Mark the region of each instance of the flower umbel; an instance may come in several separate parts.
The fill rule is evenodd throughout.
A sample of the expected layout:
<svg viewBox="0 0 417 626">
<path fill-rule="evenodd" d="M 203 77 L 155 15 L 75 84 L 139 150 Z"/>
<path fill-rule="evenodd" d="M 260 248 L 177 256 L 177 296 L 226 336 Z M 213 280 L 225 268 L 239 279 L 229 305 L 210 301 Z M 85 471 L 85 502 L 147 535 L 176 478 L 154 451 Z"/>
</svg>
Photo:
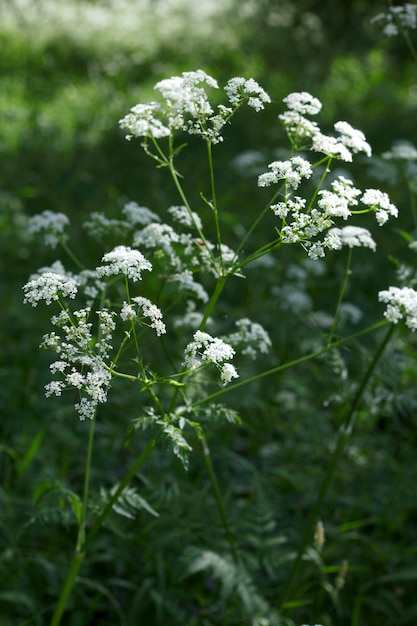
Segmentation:
<svg viewBox="0 0 417 626">
<path fill-rule="evenodd" d="M 414 332 L 417 328 L 417 293 L 414 289 L 407 287 L 398 288 L 398 287 L 391 286 L 388 290 L 379 291 L 378 300 L 387 304 L 387 308 L 384 315 L 387 319 L 395 324 L 400 320 L 404 318 L 407 326 Z"/>
<path fill-rule="evenodd" d="M 198 368 L 202 365 L 210 362 L 216 365 L 220 371 L 221 379 L 225 385 L 233 378 L 237 378 L 238 375 L 233 365 L 227 362 L 234 357 L 235 351 L 231 346 L 221 339 L 199 330 L 193 336 L 193 341 L 188 344 L 185 350 L 185 354 L 184 365 L 190 370 Z"/>
<path fill-rule="evenodd" d="M 146 270 L 151 271 L 152 265 L 139 251 L 125 246 L 117 246 L 114 250 L 104 255 L 102 259 L 107 265 L 103 265 L 96 268 L 96 272 L 99 277 L 123 274 L 132 280 L 133 282 L 141 280 L 142 271 Z"/>
</svg>

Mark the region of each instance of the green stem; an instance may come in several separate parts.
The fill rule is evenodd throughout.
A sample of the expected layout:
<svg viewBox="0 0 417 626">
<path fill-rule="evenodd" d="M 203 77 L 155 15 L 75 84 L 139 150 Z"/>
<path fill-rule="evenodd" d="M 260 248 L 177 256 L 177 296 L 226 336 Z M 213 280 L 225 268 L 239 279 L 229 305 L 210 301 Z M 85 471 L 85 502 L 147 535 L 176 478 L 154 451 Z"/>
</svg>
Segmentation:
<svg viewBox="0 0 417 626">
<path fill-rule="evenodd" d="M 84 554 L 76 551 L 74 554 L 67 577 L 51 621 L 50 626 L 59 626 L 61 619 L 66 607 L 71 592 L 75 583 L 76 577 L 84 559 Z"/>
<path fill-rule="evenodd" d="M 92 455 L 94 439 L 95 423 L 96 419 L 95 416 L 91 421 L 89 435 L 86 459 L 81 517 L 78 529 L 76 547 L 67 576 L 51 621 L 51 626 L 59 626 L 70 595 L 75 584 L 76 578 L 84 559 L 85 553 L 84 549 L 86 520 L 87 519 L 89 490 L 91 467 Z"/>
<path fill-rule="evenodd" d="M 142 465 L 146 460 L 160 439 L 163 433 L 163 428 L 161 428 L 157 435 L 150 441 L 148 443 L 142 452 L 137 458 L 114 492 L 111 496 L 106 505 L 97 518 L 91 529 L 87 534 L 84 544 L 84 549 L 88 546 L 97 534 L 106 518 L 125 489 Z"/>
<path fill-rule="evenodd" d="M 85 268 L 66 243 L 65 241 L 61 240 L 60 243 L 64 250 L 68 255 L 71 259 L 77 266 L 80 270 L 84 270 Z"/>
<path fill-rule="evenodd" d="M 340 312 L 340 308 L 347 290 L 348 283 L 351 272 L 352 248 L 349 248 L 346 269 L 342 286 L 340 291 L 335 313 L 332 326 L 329 335 L 327 345 L 330 346 L 334 337 L 339 319 Z"/>
<path fill-rule="evenodd" d="M 285 610 L 285 604 L 291 596 L 290 595 L 298 579 L 301 564 L 306 548 L 311 540 L 314 528 L 320 513 L 321 508 L 329 487 L 335 475 L 339 463 L 345 449 L 346 445 L 352 434 L 356 419 L 356 413 L 366 388 L 374 372 L 376 367 L 392 336 L 395 329 L 395 325 L 390 325 L 387 332 L 366 372 L 358 389 L 348 412 L 340 428 L 336 445 L 331 458 L 330 464 L 320 488 L 316 501 L 309 515 L 301 543 L 295 560 L 284 589 L 281 601 L 281 607 Z"/>
<path fill-rule="evenodd" d="M 243 239 L 239 245 L 236 250 L 236 258 L 245 245 L 248 240 L 253 232 L 264 217 L 270 209 L 271 204 L 273 204 L 274 200 L 278 197 L 279 191 L 271 198 L 271 200 L 264 208 L 258 216 L 254 221 L 248 230 Z"/>
<path fill-rule="evenodd" d="M 207 321 L 215 307 L 226 282 L 226 276 L 222 276 L 218 278 L 218 279 L 213 293 L 207 305 L 201 322 L 198 330 L 203 330 L 207 322 Z"/>
<path fill-rule="evenodd" d="M 217 204 L 213 162 L 212 151 L 212 145 L 210 141 L 206 141 L 207 149 L 207 153 L 208 157 L 210 178 L 211 192 L 212 199 L 210 203 L 210 207 L 212 208 L 214 217 L 216 235 L 219 252 L 221 270 L 222 276 L 224 272 L 224 266 L 222 254 L 221 243 L 221 237 L 219 220 Z"/>
<path fill-rule="evenodd" d="M 211 482 L 218 510 L 230 548 L 233 559 L 236 564 L 239 564 L 239 559 L 235 541 L 230 527 L 226 511 L 221 494 L 220 490 L 211 459 L 210 451 L 204 434 L 201 432 L 199 438 L 202 446 L 204 462 Z"/>
</svg>

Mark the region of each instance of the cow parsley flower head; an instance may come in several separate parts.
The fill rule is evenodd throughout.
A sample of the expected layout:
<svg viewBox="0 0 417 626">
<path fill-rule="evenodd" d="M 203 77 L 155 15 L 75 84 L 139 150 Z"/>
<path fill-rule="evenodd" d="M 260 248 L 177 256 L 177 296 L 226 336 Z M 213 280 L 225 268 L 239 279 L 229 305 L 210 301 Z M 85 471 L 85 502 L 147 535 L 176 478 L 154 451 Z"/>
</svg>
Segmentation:
<svg viewBox="0 0 417 626">
<path fill-rule="evenodd" d="M 119 121 L 120 128 L 129 131 L 125 138 L 128 140 L 139 137 L 152 137 L 157 139 L 171 135 L 171 129 L 162 120 L 163 116 L 163 112 L 159 103 L 152 102 L 148 104 L 137 104 L 129 110 L 132 111 Z"/>
<path fill-rule="evenodd" d="M 28 220 L 28 233 L 40 233 L 43 237 L 43 243 L 48 246 L 55 248 L 58 243 L 66 239 L 65 232 L 65 227 L 69 225 L 70 222 L 68 217 L 64 214 L 59 212 L 55 212 L 48 210 L 46 210 L 41 213 L 33 216 Z"/>
<path fill-rule="evenodd" d="M 166 101 L 168 108 L 173 114 L 178 116 L 179 127 L 184 127 L 184 116 L 190 115 L 193 118 L 199 120 L 207 119 L 214 112 L 203 85 L 218 89 L 217 81 L 202 70 L 190 72 L 185 72 L 180 76 L 176 76 L 166 79 L 160 81 L 155 85 L 154 89 L 160 92 L 163 97 Z"/>
<path fill-rule="evenodd" d="M 319 113 L 322 107 L 321 101 L 314 97 L 308 92 L 292 92 L 282 100 L 287 106 L 289 110 L 293 111 L 302 115 L 315 115 Z"/>
<path fill-rule="evenodd" d="M 172 216 L 174 220 L 183 225 L 193 228 L 202 229 L 202 223 L 200 218 L 197 213 L 189 211 L 187 207 L 183 206 L 172 206 L 168 208 L 168 213 Z"/>
<path fill-rule="evenodd" d="M 114 250 L 104 255 L 102 261 L 107 264 L 96 268 L 96 272 L 99 277 L 123 274 L 135 282 L 141 279 L 142 270 L 152 270 L 152 264 L 137 250 L 124 246 L 117 246 Z"/>
<path fill-rule="evenodd" d="M 193 340 L 186 346 L 185 351 L 184 365 L 190 370 L 195 369 L 206 363 L 210 362 L 216 365 L 220 371 L 221 377 L 224 384 L 227 384 L 232 378 L 236 378 L 238 375 L 234 367 L 229 362 L 233 357 L 235 353 L 233 347 L 218 337 L 213 337 L 208 333 L 198 330 L 193 334 Z"/>
<path fill-rule="evenodd" d="M 264 105 L 271 103 L 271 98 L 266 92 L 253 78 L 247 79 L 240 77 L 234 77 L 228 81 L 225 87 L 225 91 L 232 105 L 237 106 L 246 100 L 248 105 L 258 111 L 264 109 Z"/>
<path fill-rule="evenodd" d="M 268 165 L 271 171 L 261 174 L 258 178 L 258 186 L 265 187 L 277 183 L 281 180 L 285 180 L 293 189 L 297 189 L 303 177 L 307 179 L 311 177 L 313 171 L 309 162 L 301 157 L 297 156 L 285 161 L 274 161 Z"/>
<path fill-rule="evenodd" d="M 362 203 L 369 207 L 370 209 L 375 211 L 377 221 L 380 226 L 386 223 L 390 216 L 398 217 L 398 210 L 396 206 L 390 202 L 389 196 L 384 192 L 377 189 L 367 189 L 360 199 Z"/>
<path fill-rule="evenodd" d="M 80 419 L 93 418 L 98 404 L 107 402 L 107 394 L 111 379 L 111 374 L 106 362 L 112 349 L 111 341 L 113 332 L 115 328 L 114 313 L 104 308 L 97 312 L 98 329 L 96 341 L 93 332 L 93 324 L 89 320 L 91 313 L 90 306 L 76 311 L 71 315 L 68 311 L 63 311 L 58 315 L 52 317 L 52 324 L 56 327 L 58 332 L 54 331 L 44 336 L 41 346 L 55 351 L 58 356 L 57 360 L 50 365 L 51 373 L 59 376 L 58 380 L 53 380 L 45 386 L 45 393 L 47 397 L 54 395 L 58 396 L 66 389 L 77 389 L 77 395 L 82 397 L 75 407 Z"/>
<path fill-rule="evenodd" d="M 387 304 L 387 308 L 384 315 L 388 320 L 395 324 L 397 324 L 399 320 L 404 319 L 407 326 L 414 332 L 417 328 L 417 293 L 414 289 L 407 287 L 398 288 L 398 287 L 391 286 L 388 290 L 379 291 L 378 300 Z"/>
<path fill-rule="evenodd" d="M 383 159 L 389 160 L 410 161 L 417 161 L 417 149 L 412 143 L 408 141 L 403 140 L 394 143 L 389 151 L 385 152 L 381 155 Z"/>
<path fill-rule="evenodd" d="M 55 272 L 47 271 L 29 281 L 23 288 L 25 296 L 24 303 L 28 303 L 35 307 L 39 302 L 44 301 L 48 306 L 53 301 L 58 301 L 60 297 L 68 297 L 74 299 L 78 290 L 78 284 L 75 279 Z"/>
<path fill-rule="evenodd" d="M 310 138 L 321 132 L 316 122 L 311 121 L 296 111 L 287 111 L 278 116 L 291 140 L 303 140 L 307 138 Z"/>
<path fill-rule="evenodd" d="M 159 336 L 166 333 L 166 327 L 162 319 L 162 313 L 159 308 L 148 299 L 144 297 L 133 297 L 131 300 L 131 304 L 124 302 L 121 309 L 120 315 L 123 321 L 132 321 L 136 319 L 140 320 L 144 317 L 149 319 L 150 321 L 149 327 L 153 328 L 156 332 L 157 336 Z"/>
<path fill-rule="evenodd" d="M 348 122 L 340 121 L 334 124 L 334 128 L 340 134 L 339 141 L 354 153 L 363 152 L 369 157 L 370 157 L 372 153 L 371 146 L 367 142 L 364 134 L 360 130 L 354 129 Z"/>
<path fill-rule="evenodd" d="M 325 241 L 327 246 L 329 243 L 329 237 L 337 238 L 336 245 L 329 246 L 335 249 L 339 249 L 344 245 L 350 248 L 357 247 L 367 247 L 374 251 L 376 248 L 376 244 L 370 232 L 365 228 L 354 226 L 346 226 L 342 228 L 331 228 L 326 236 Z M 338 241 L 340 245 L 337 245 Z"/>
<path fill-rule="evenodd" d="M 319 132 L 312 136 L 312 150 L 346 162 L 352 162 L 352 154 L 345 144 L 333 137 L 325 135 Z"/>
<path fill-rule="evenodd" d="M 122 212 L 125 217 L 131 226 L 135 226 L 142 225 L 144 226 L 156 222 L 160 222 L 160 217 L 155 213 L 146 207 L 140 206 L 135 202 L 133 201 L 124 205 Z"/>
<path fill-rule="evenodd" d="M 259 323 L 253 322 L 247 318 L 242 318 L 236 322 L 237 331 L 228 335 L 227 340 L 234 346 L 243 348 L 241 350 L 242 354 L 250 355 L 254 360 L 259 353 L 264 354 L 268 352 L 272 344 L 269 335 Z"/>
</svg>

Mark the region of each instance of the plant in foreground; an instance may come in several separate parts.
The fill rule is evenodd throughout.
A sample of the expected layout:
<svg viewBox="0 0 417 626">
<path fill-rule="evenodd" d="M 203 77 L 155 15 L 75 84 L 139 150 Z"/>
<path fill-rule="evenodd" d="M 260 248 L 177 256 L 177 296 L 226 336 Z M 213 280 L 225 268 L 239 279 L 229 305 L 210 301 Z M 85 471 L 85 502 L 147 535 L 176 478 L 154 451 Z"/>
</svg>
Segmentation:
<svg viewBox="0 0 417 626">
<path fill-rule="evenodd" d="M 141 138 L 144 151 L 168 172 L 182 204 L 168 208 L 169 220 L 164 224 L 161 215 L 130 201 L 124 208 L 120 219 L 113 220 L 94 212 L 84 224 L 87 234 L 101 238 L 109 231 L 120 233 L 120 244 L 105 252 L 95 268 L 85 268 L 81 259 L 69 246 L 65 231 L 67 216 L 49 212 L 33 217 L 28 228 L 53 248 L 60 242 L 78 271 L 67 271 L 60 261 L 39 270 L 24 287 L 25 301 L 33 306 L 52 305 L 58 310 L 51 318 L 53 330 L 44 336 L 41 345 L 56 353 L 50 369 L 54 379 L 46 385 L 46 396 L 70 394 L 80 420 L 90 420 L 83 495 L 73 495 L 72 504 L 78 528 L 74 557 L 51 620 L 52 626 L 60 623 L 90 544 L 125 493 L 135 494 L 130 482 L 162 437 L 187 468 L 193 438 L 199 441 L 234 566 L 244 571 L 210 456 L 204 429 L 212 418 L 238 421 L 237 412 L 217 400 L 229 392 L 315 358 L 402 317 L 414 331 L 417 293 L 410 288 L 382 290 L 378 298 L 388 304 L 386 318 L 350 337 L 337 337 L 340 310 L 348 282 L 353 247 L 377 248 L 370 230 L 347 222 L 364 214 L 373 214 L 379 227 L 398 214 L 387 194 L 377 189 L 360 190 L 346 176 L 329 177 L 333 162 L 351 163 L 357 153 L 372 154 L 363 133 L 344 121 L 336 122 L 333 134 L 326 135 L 311 118 L 319 113 L 322 103 L 306 92 L 289 94 L 284 100 L 287 110 L 279 116 L 292 148 L 289 159 L 272 161 L 258 179 L 258 187 L 270 189 L 270 197 L 234 249 L 229 246 L 231 236 L 217 199 L 213 149 L 224 140 L 222 133 L 240 107 L 246 104 L 258 112 L 271 102 L 269 95 L 252 79 L 232 78 L 224 88 L 227 104 L 212 105 L 207 91 L 220 89 L 215 79 L 200 70 L 160 81 L 155 87 L 160 101 L 136 105 L 119 123 L 129 139 Z M 337 300 L 332 330 L 318 349 L 245 378 L 241 377 L 239 363 L 266 353 L 273 347 L 268 330 L 244 316 L 226 333 L 217 312 L 224 286 L 233 277 L 241 281 L 246 267 L 286 246 L 300 246 L 313 262 L 326 256 L 327 251 L 349 250 L 347 271 Z M 112 387 L 124 383 L 136 386 L 142 415 L 132 421 L 131 431 L 153 427 L 154 434 L 117 485 L 108 493 L 99 509 L 91 505 L 90 474 L 94 456 L 94 432 L 101 405 L 107 403 Z M 262 600 L 252 605 L 243 587 L 252 585 L 248 571 L 240 581 L 241 615 L 245 623 L 279 624 L 280 614 L 288 610 L 304 555 L 312 538 L 324 497 L 354 426 L 355 414 L 379 359 L 392 334 L 392 326 L 362 380 L 342 424 L 330 466 L 321 487 L 279 606 L 272 607 Z M 201 207 L 191 206 L 175 158 L 184 147 L 184 134 L 195 136 L 206 144 L 209 193 L 201 194 Z M 277 219 L 275 229 L 260 247 L 250 247 L 271 211 Z"/>
</svg>

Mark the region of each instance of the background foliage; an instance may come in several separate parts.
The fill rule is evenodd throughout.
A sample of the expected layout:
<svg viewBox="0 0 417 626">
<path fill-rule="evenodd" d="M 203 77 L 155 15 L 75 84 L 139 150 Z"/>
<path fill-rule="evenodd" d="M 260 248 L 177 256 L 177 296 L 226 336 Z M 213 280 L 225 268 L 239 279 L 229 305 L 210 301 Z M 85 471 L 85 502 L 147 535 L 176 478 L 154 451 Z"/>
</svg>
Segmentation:
<svg viewBox="0 0 417 626">
<path fill-rule="evenodd" d="M 402 38 L 386 40 L 370 20 L 387 5 L 383 2 L 352 1 L 214 0 L 196 3 L 190 0 L 66 0 L 8 0 L 0 5 L 0 196 L 1 280 L 0 495 L 0 624 L 45 624 L 64 576 L 75 532 L 70 493 L 81 489 L 86 431 L 66 403 L 43 398 L 49 357 L 37 349 L 45 330 L 43 314 L 23 309 L 21 287 L 34 270 L 55 260 L 54 252 L 39 249 L 25 228 L 28 217 L 47 208 L 69 214 L 73 225 L 72 240 L 82 249 L 86 263 L 96 263 L 101 248 L 85 246 L 79 224 L 90 211 L 99 210 L 114 218 L 128 199 L 160 212 L 178 199 L 134 143 L 126 143 L 116 123 L 136 102 L 151 100 L 153 83 L 163 78 L 200 67 L 223 83 L 232 75 L 254 76 L 273 98 L 273 107 L 258 117 L 242 111 L 218 153 L 220 200 L 237 234 L 257 211 L 256 171 L 239 168 L 236 156 L 249 149 L 256 151 L 262 163 L 268 163 L 286 143 L 277 119 L 282 97 L 295 90 L 308 90 L 323 101 L 323 126 L 342 118 L 364 131 L 377 157 L 399 139 L 416 140 L 417 70 Z M 152 508 L 150 512 L 128 495 L 96 543 L 70 605 L 65 624 L 242 625 L 241 605 L 252 615 L 273 615 L 321 477 L 326 470 L 336 431 L 357 380 L 357 370 L 368 362 L 377 339 L 372 336 L 338 353 L 251 386 L 230 398 L 243 423 L 212 427 L 209 444 L 237 544 L 243 556 L 244 570 L 238 572 L 230 559 L 197 441 L 188 474 L 162 445 L 137 477 L 136 486 Z M 321 514 L 327 537 L 322 552 L 311 548 L 294 596 L 291 617 L 297 623 L 321 622 L 324 626 L 415 624 L 417 618 L 416 585 L 416 341 L 402 333 L 380 367 L 359 415 L 359 429 L 345 456 Z M 275 351 L 262 365 L 303 355 L 327 327 L 334 295 L 345 271 L 343 255 L 313 264 L 293 249 L 282 254 L 278 272 L 268 275 L 256 291 L 236 283 L 226 290 L 219 312 L 227 323 L 248 316 L 271 328 Z M 363 323 L 382 314 L 374 295 L 394 278 L 395 259 L 406 260 L 400 230 L 413 231 L 409 191 L 400 171 L 376 180 L 378 160 L 359 162 L 354 173 L 358 186 L 378 186 L 389 193 L 401 212 L 397 231 L 379 235 L 378 243 L 391 258 L 376 265 L 369 254 L 357 256 L 349 302 L 360 309 Z M 128 448 L 124 444 L 129 422 L 141 412 L 138 400 L 127 387 L 119 387 L 101 415 L 92 481 L 97 491 L 111 487 L 143 444 L 145 434 L 135 433 Z M 200 190 L 199 147 L 192 145 L 183 162 L 183 170 L 193 163 L 186 187 Z M 346 308 L 343 332 L 355 332 L 355 322 Z"/>
</svg>

